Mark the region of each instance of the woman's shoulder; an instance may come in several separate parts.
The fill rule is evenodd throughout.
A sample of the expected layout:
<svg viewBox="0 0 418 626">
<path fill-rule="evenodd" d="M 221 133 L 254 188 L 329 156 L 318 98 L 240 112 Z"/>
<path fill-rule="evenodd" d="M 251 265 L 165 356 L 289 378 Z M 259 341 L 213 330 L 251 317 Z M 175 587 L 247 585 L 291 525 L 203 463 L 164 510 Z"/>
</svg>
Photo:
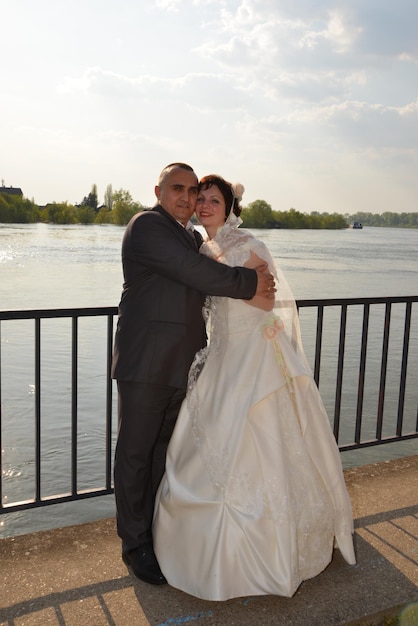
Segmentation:
<svg viewBox="0 0 418 626">
<path fill-rule="evenodd" d="M 267 247 L 265 243 L 248 230 L 242 229 L 244 230 L 238 230 L 236 240 L 238 244 L 245 245 L 252 249 L 266 249 Z"/>
</svg>

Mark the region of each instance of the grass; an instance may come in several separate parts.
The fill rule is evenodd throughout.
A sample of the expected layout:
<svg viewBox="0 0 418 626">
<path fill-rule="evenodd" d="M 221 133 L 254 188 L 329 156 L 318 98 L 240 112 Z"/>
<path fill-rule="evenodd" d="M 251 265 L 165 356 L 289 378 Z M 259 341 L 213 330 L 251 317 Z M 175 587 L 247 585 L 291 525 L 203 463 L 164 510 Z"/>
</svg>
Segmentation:
<svg viewBox="0 0 418 626">
<path fill-rule="evenodd" d="M 386 611 L 384 613 L 373 616 L 369 616 L 363 620 L 352 622 L 346 626 L 418 626 L 418 601 L 400 605 L 393 608 L 390 614 Z"/>
</svg>

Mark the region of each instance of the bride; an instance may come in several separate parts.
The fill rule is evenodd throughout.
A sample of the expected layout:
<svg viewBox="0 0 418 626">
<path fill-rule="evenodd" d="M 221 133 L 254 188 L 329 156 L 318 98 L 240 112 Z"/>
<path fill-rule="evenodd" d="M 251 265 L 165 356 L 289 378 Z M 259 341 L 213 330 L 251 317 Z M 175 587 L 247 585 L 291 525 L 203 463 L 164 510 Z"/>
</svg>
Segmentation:
<svg viewBox="0 0 418 626">
<path fill-rule="evenodd" d="M 222 263 L 255 267 L 265 262 L 276 278 L 277 298 L 275 305 L 263 298 L 242 301 L 221 297 L 209 297 L 204 308 L 210 341 L 208 347 L 197 354 L 190 371 L 188 388 L 167 453 L 166 471 L 157 495 L 153 526 L 154 548 L 162 571 L 171 585 L 197 597 L 208 600 L 223 600 L 242 596 L 272 594 L 291 597 L 302 581 L 318 575 L 331 561 L 334 546 L 338 547 L 347 563 L 355 564 L 352 511 L 344 480 L 339 453 L 324 407 L 304 354 L 294 299 L 281 272 L 276 267 L 265 245 L 246 230 L 239 230 L 240 200 L 244 189 L 241 185 L 233 186 L 218 175 L 210 175 L 200 181 L 196 213 L 208 236 L 200 251 Z"/>
</svg>

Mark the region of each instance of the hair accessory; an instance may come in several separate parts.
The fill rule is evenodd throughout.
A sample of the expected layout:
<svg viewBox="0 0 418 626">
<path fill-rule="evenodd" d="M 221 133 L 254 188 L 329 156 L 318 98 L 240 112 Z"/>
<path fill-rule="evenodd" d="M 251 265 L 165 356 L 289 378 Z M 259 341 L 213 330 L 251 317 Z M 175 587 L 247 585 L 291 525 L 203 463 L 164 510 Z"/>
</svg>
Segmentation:
<svg viewBox="0 0 418 626">
<path fill-rule="evenodd" d="M 239 202 L 242 198 L 243 194 L 245 190 L 245 187 L 240 183 L 235 183 L 231 185 L 231 188 L 235 199 L 236 198 Z"/>
</svg>

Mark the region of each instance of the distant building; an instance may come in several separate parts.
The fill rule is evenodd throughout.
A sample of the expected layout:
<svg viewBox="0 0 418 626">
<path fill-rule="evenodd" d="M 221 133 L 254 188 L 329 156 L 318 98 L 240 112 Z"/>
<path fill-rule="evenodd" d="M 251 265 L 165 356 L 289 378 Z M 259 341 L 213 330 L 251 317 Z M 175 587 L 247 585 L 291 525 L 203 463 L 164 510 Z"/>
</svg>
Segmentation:
<svg viewBox="0 0 418 626">
<path fill-rule="evenodd" d="M 9 187 L 4 186 L 4 184 L 2 184 L 2 186 L 0 188 L 0 193 L 3 193 L 11 195 L 16 195 L 23 196 L 23 192 L 22 192 L 21 188 Z"/>
</svg>

